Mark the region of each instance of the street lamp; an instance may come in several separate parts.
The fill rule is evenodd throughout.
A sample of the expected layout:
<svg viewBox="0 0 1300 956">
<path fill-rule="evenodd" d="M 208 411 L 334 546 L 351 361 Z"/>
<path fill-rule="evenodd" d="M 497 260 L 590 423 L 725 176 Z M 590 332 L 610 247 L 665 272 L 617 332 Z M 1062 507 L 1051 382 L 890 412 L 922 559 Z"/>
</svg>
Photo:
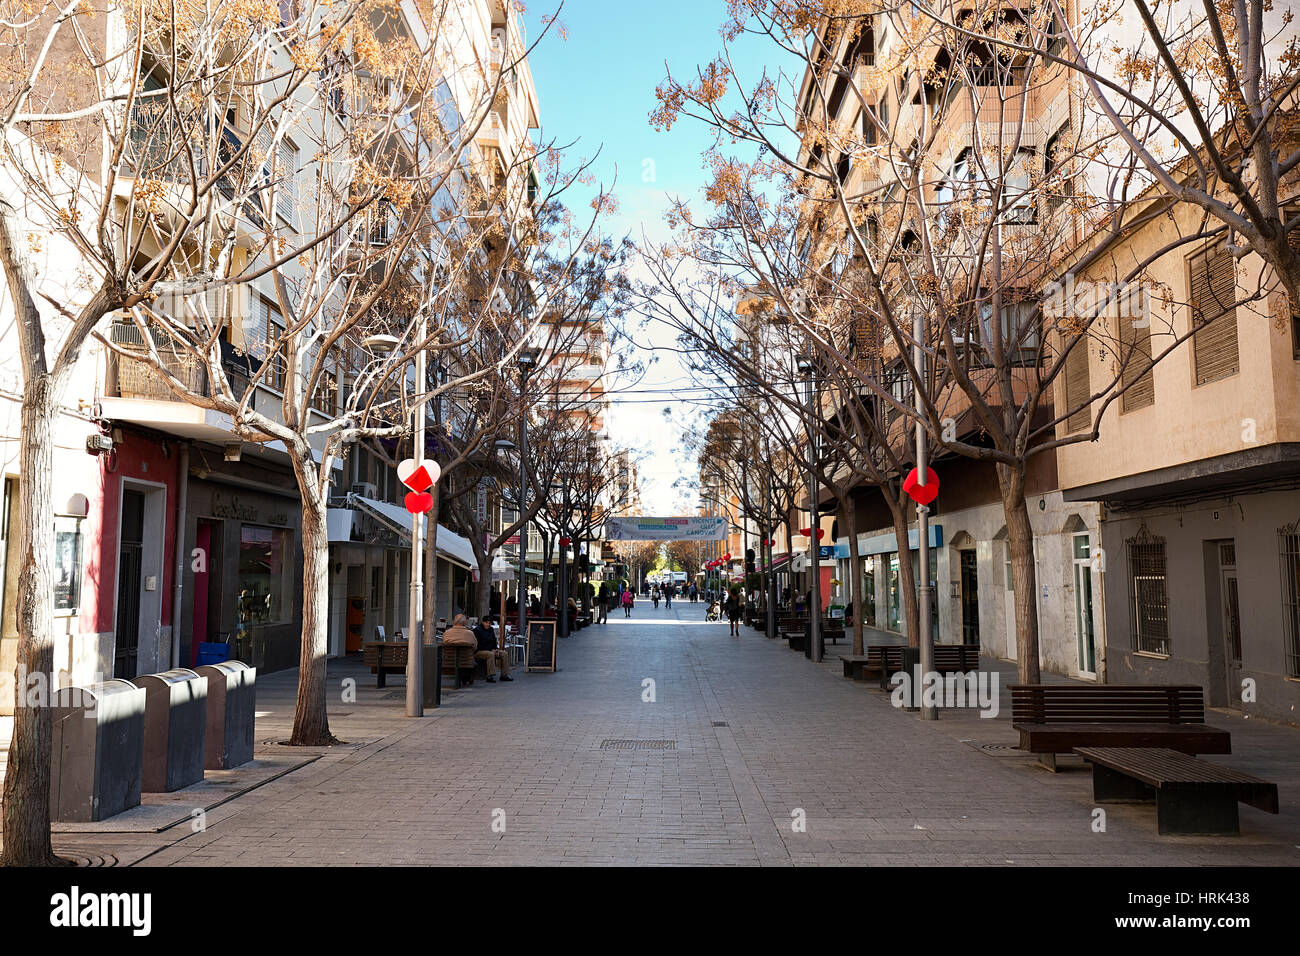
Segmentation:
<svg viewBox="0 0 1300 956">
<path fill-rule="evenodd" d="M 528 404 L 526 399 L 528 376 L 538 362 L 540 349 L 531 345 L 520 349 L 515 361 L 520 371 L 520 396 L 519 487 L 518 502 L 520 525 L 518 605 L 518 628 L 519 640 L 523 640 L 526 633 L 527 615 L 527 602 L 526 571 L 528 524 L 526 514 L 527 464 L 527 428 Z"/>
<path fill-rule="evenodd" d="M 409 630 L 407 639 L 406 698 L 406 714 L 410 717 L 421 717 L 424 712 L 423 687 L 423 637 L 421 627 L 423 614 L 424 578 L 423 560 L 425 527 L 423 514 L 412 512 L 411 565 L 409 588 Z M 412 458 L 417 468 L 423 463 L 426 437 L 425 430 L 426 418 L 424 401 L 418 401 L 412 411 L 411 431 L 413 448 Z M 417 395 L 427 389 L 426 352 L 423 346 L 426 324 L 422 316 L 414 339 L 420 345 L 415 356 L 415 368 Z M 376 334 L 363 339 L 363 346 L 373 352 L 382 354 L 397 351 L 401 340 L 392 335 Z M 436 483 L 429 494 L 438 494 Z"/>
<path fill-rule="evenodd" d="M 808 437 L 807 457 L 810 521 L 809 528 L 810 534 L 809 551 L 811 574 L 811 605 L 809 609 L 809 622 L 810 657 L 819 664 L 822 659 L 822 649 L 820 639 L 820 546 L 817 534 L 819 521 L 819 505 L 815 467 L 816 457 L 816 439 L 814 431 L 815 401 L 814 363 L 810 355 L 801 354 L 796 357 L 797 369 L 804 382 L 804 395 L 808 413 L 807 430 Z"/>
</svg>

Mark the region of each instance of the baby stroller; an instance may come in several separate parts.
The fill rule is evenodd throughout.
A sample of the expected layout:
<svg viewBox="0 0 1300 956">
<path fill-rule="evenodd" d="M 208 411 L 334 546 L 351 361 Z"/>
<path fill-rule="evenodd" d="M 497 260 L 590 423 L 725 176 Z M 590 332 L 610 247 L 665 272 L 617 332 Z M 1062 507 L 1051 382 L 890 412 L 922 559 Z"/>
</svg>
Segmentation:
<svg viewBox="0 0 1300 956">
<path fill-rule="evenodd" d="M 721 608 L 718 601 L 714 600 L 709 606 L 706 612 L 705 620 L 708 622 L 716 622 L 720 620 L 721 612 Z"/>
</svg>

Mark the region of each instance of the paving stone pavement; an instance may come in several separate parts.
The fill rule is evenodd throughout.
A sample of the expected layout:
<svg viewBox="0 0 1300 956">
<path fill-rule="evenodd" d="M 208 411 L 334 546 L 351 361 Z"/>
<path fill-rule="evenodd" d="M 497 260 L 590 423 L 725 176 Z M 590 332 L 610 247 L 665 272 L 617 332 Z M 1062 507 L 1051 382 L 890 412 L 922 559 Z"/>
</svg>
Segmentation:
<svg viewBox="0 0 1300 956">
<path fill-rule="evenodd" d="M 748 628 L 732 639 L 725 623 L 704 624 L 704 605 L 679 602 L 670 610 L 639 604 L 630 620 L 619 615 L 558 642 L 558 674 L 517 674 L 513 684 L 482 684 L 447 694 L 443 707 L 426 720 L 405 719 L 399 679 L 383 691 L 354 663 L 331 664 L 331 674 L 352 673 L 363 687 L 360 703 L 331 703 L 332 727 L 352 744 L 326 750 L 320 760 L 211 811 L 202 833 L 184 827 L 146 836 L 107 833 L 55 841 L 62 852 L 109 855 L 141 865 L 248 865 L 537 864 L 884 865 L 1295 865 L 1300 862 L 1300 730 L 1216 715 L 1214 721 L 1233 730 L 1234 763 L 1280 783 L 1283 810 L 1279 817 L 1241 806 L 1242 836 L 1234 838 L 1157 837 L 1153 807 L 1108 805 L 1106 833 L 1092 832 L 1091 776 L 1079 765 L 1054 775 L 1004 748 L 1016 742 L 1006 712 L 994 721 L 948 710 L 933 724 L 892 707 L 887 694 L 842 678 L 835 647 L 820 667 Z M 257 733 L 265 748 L 287 732 L 293 676 L 269 675 Z M 610 740 L 673 741 L 671 749 L 601 749 Z M 990 665 L 1006 679 L 1010 665 Z"/>
</svg>

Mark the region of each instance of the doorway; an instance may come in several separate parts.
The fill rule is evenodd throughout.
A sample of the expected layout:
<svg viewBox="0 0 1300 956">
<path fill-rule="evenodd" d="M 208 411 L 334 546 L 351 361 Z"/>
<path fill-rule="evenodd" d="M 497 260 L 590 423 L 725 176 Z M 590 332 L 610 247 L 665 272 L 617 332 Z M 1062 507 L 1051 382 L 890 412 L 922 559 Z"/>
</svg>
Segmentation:
<svg viewBox="0 0 1300 956">
<path fill-rule="evenodd" d="M 1235 541 L 1222 541 L 1218 545 L 1221 611 L 1223 617 L 1224 667 L 1228 706 L 1240 710 L 1241 698 L 1241 679 L 1242 659 L 1240 617 L 1237 571 L 1235 561 Z"/>
<path fill-rule="evenodd" d="M 1094 617 L 1092 576 L 1093 566 L 1090 533 L 1074 534 L 1072 539 L 1076 621 L 1076 630 L 1078 637 L 1078 666 L 1082 674 L 1096 678 Z"/>
<path fill-rule="evenodd" d="M 979 620 L 978 587 L 977 552 L 973 549 L 959 551 L 962 627 L 963 644 L 979 644 L 980 639 Z"/>
<path fill-rule="evenodd" d="M 1017 660 L 1017 637 L 1015 595 L 1011 552 L 1009 539 L 1003 539 L 1002 544 L 1005 574 L 1005 596 L 1004 600 L 1007 642 L 1007 659 L 1013 661 Z"/>
<path fill-rule="evenodd" d="M 116 627 L 114 650 L 114 677 L 131 680 L 138 676 L 141 595 L 144 537 L 144 493 L 124 489 L 121 506 L 117 592 Z"/>
</svg>

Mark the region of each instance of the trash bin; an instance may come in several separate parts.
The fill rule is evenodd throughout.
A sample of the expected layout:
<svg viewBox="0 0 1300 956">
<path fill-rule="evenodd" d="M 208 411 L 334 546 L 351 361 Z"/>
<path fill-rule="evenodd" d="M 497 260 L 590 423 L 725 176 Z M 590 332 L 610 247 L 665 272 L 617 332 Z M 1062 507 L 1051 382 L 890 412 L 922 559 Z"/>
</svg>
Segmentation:
<svg viewBox="0 0 1300 956">
<path fill-rule="evenodd" d="M 140 804 L 145 718 L 145 692 L 126 680 L 115 679 L 82 687 L 65 688 L 55 693 L 52 703 L 53 732 L 52 736 L 50 810 L 52 820 L 63 822 L 92 822 L 106 819 Z"/>
<path fill-rule="evenodd" d="M 196 672 L 207 680 L 206 726 L 205 739 L 205 769 L 229 769 L 253 760 L 255 713 L 255 690 L 256 670 L 238 661 L 226 661 L 196 668 Z"/>
<path fill-rule="evenodd" d="M 922 686 L 924 675 L 920 675 L 920 648 L 908 646 L 902 649 L 902 658 L 903 670 L 908 676 L 909 680 L 905 686 L 911 693 L 905 695 L 905 709 L 909 711 L 916 711 L 920 709 L 922 698 Z M 923 680 L 917 680 L 918 674 Z"/>
<path fill-rule="evenodd" d="M 423 638 L 423 650 L 421 656 L 423 701 L 424 707 L 435 708 L 440 707 L 441 689 L 442 649 L 441 641 L 437 639 L 436 631 L 425 631 L 420 621 L 421 634 Z"/>
<path fill-rule="evenodd" d="M 203 780 L 206 724 L 207 679 L 186 668 L 179 668 L 160 673 L 138 677 L 132 682 L 145 691 L 145 722 L 142 788 L 144 792 L 172 792 Z"/>
</svg>

